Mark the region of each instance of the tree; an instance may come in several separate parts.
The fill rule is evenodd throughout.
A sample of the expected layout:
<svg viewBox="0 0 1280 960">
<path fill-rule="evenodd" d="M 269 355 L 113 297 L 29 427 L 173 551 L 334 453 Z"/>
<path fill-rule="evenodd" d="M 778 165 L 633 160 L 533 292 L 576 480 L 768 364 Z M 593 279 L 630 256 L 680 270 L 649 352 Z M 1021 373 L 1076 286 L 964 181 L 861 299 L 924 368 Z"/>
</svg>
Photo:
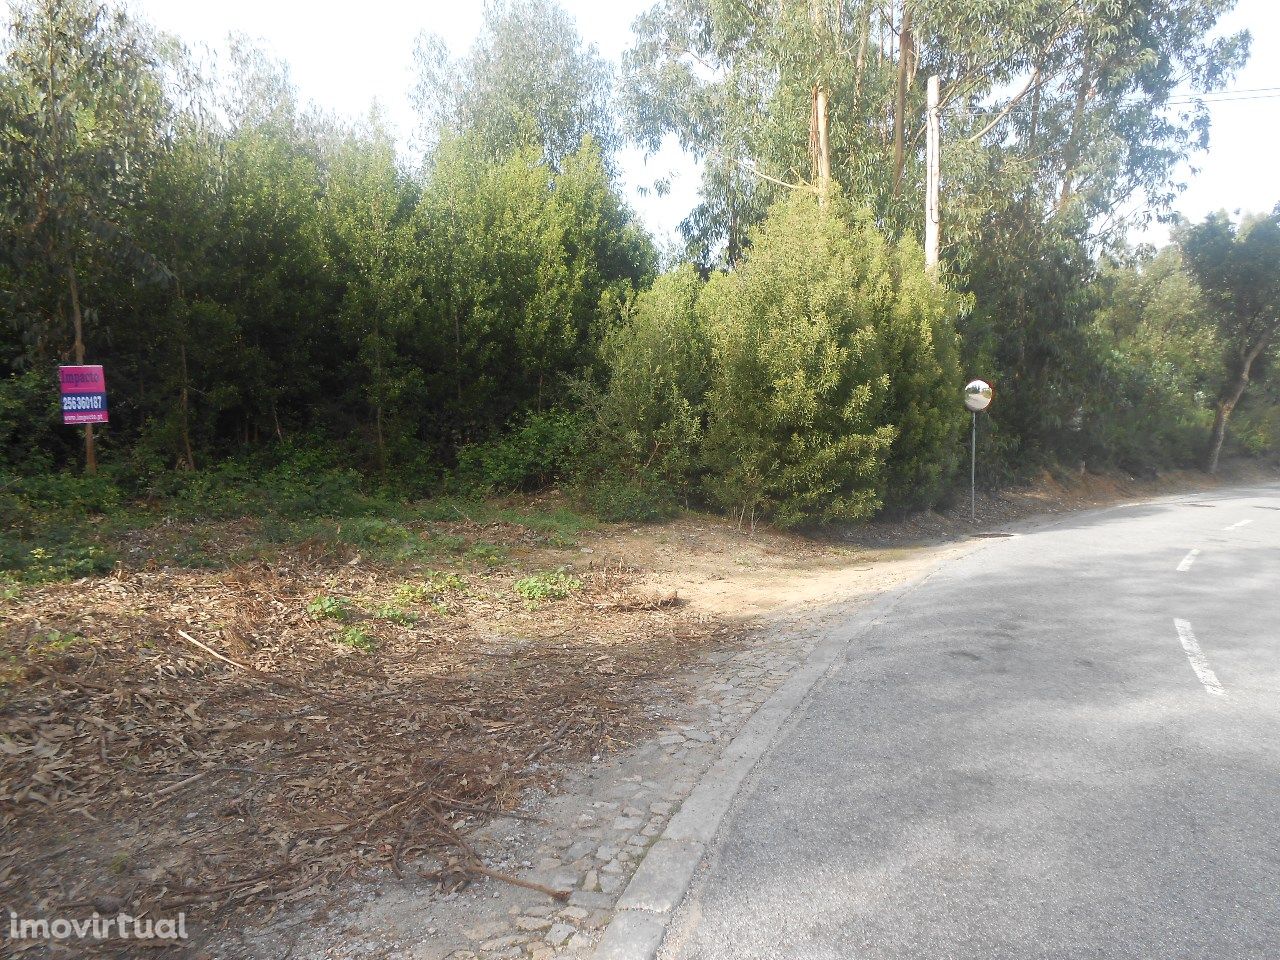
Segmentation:
<svg viewBox="0 0 1280 960">
<path fill-rule="evenodd" d="M 1280 205 L 1268 216 L 1245 217 L 1238 226 L 1224 213 L 1211 214 L 1202 224 L 1181 227 L 1177 238 L 1192 273 L 1208 299 L 1223 349 L 1227 375 L 1219 394 L 1206 465 L 1211 474 L 1217 470 L 1228 421 L 1244 393 L 1264 352 L 1275 344 L 1280 325 Z"/>
<path fill-rule="evenodd" d="M 668 134 L 705 161 L 702 205 L 685 225 L 694 248 L 726 249 L 734 262 L 744 234 L 781 190 L 825 190 L 828 177 L 855 205 L 866 205 L 893 236 L 922 230 L 924 84 L 917 78 L 936 74 L 942 83 L 949 259 L 962 258 L 980 220 L 1013 193 L 1030 192 L 1035 199 L 1022 209 L 1039 217 L 1075 214 L 1112 240 L 1123 236 L 1125 225 L 1113 212 L 1145 193 L 1144 211 L 1168 209 L 1171 171 L 1190 151 L 1204 147 L 1208 121 L 1203 106 L 1172 107 L 1169 100 L 1182 84 L 1201 92 L 1220 88 L 1242 63 L 1249 43 L 1247 33 L 1212 39 L 1210 31 L 1235 0 L 1118 0 L 1104 3 L 1063 0 L 793 0 L 764 4 L 661 0 L 637 21 L 635 46 L 624 56 L 624 102 L 634 138 L 653 151 Z"/>
<path fill-rule="evenodd" d="M 433 406 L 441 421 L 429 425 L 430 434 L 447 445 L 480 440 L 530 409 L 552 408 L 565 396 L 565 377 L 590 364 L 600 337 L 603 309 L 623 301 L 652 272 L 653 250 L 608 179 L 599 153 L 589 138 L 577 152 L 564 158 L 560 172 L 549 169 L 535 148 L 525 148 L 496 163 L 489 160 L 483 139 L 467 137 L 445 140 L 433 156 L 429 177 L 414 216 L 422 280 L 426 293 L 420 314 L 422 344 L 438 400 Z"/>
<path fill-rule="evenodd" d="M 85 362 L 88 323 L 97 315 L 94 269 L 107 260 L 125 261 L 139 274 L 165 277 L 164 268 L 123 229 L 124 213 L 138 202 L 146 170 L 163 149 L 170 108 L 161 73 L 162 53 L 153 34 L 121 10 L 112 10 L 92 0 L 28 0 L 14 7 L 0 99 L 0 184 L 6 228 L 5 258 L 15 280 L 13 307 L 25 320 L 28 346 L 34 359 L 44 360 L 50 353 Z M 93 426 L 85 426 L 85 467 L 90 473 L 97 469 Z"/>
<path fill-rule="evenodd" d="M 468 55 L 458 60 L 451 59 L 441 38 L 430 34 L 419 35 L 415 50 L 418 78 L 413 95 L 428 143 L 437 143 L 443 131 L 465 132 L 481 145 L 489 161 L 500 160 L 523 148 L 535 147 L 555 170 L 590 137 L 607 161 L 619 143 L 611 111 L 612 71 L 593 45 L 584 45 L 571 17 L 553 0 L 502 0 L 487 5 L 482 31 Z"/>
<path fill-rule="evenodd" d="M 954 313 L 959 304 L 927 275 L 919 247 L 889 243 L 869 218 L 852 213 L 837 193 L 823 203 L 812 194 L 795 194 L 775 205 L 734 272 L 716 275 L 699 296 L 698 311 L 709 325 L 713 371 L 706 403 L 705 486 L 710 498 L 742 519 L 763 511 L 785 526 L 806 521 L 862 520 L 880 508 L 892 482 L 895 502 L 914 505 L 934 502 L 948 473 L 963 421 L 957 414 L 954 392 L 961 383 L 955 361 Z"/>
<path fill-rule="evenodd" d="M 645 495 L 646 502 L 668 507 L 690 486 L 702 437 L 706 395 L 710 385 L 711 363 L 708 323 L 698 313 L 698 301 L 704 285 L 693 265 L 686 264 L 659 277 L 651 287 L 623 305 L 621 322 L 606 332 L 600 351 L 609 377 L 602 391 L 589 382 L 581 385 L 588 414 L 586 460 L 593 485 L 631 486 Z"/>
<path fill-rule="evenodd" d="M 396 164 L 395 145 L 375 114 L 363 129 L 348 133 L 328 160 L 323 219 L 329 234 L 329 261 L 344 287 L 339 310 L 348 335 L 354 340 L 362 367 L 360 396 L 353 399 L 371 408 L 375 457 L 379 471 L 385 474 L 388 463 L 388 432 L 399 442 L 416 432 L 416 412 L 426 397 L 422 370 L 410 361 L 408 347 L 422 298 L 421 283 L 416 267 L 411 216 L 415 198 Z"/>
</svg>

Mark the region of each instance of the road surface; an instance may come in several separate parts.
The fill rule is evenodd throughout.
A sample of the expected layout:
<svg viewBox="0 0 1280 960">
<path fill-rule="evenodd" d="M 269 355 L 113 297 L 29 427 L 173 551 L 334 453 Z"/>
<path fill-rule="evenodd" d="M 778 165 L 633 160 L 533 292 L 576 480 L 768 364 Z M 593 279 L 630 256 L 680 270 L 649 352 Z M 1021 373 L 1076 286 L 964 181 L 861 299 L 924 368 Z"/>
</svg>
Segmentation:
<svg viewBox="0 0 1280 960">
<path fill-rule="evenodd" d="M 994 960 L 998 958 L 1130 958 L 1134 960 L 1280 958 L 1280 487 L 1260 487 L 1083 514 L 1035 531 L 997 541 L 938 570 L 850 646 L 847 655 L 804 703 L 739 795 L 666 938 L 665 960 Z"/>
</svg>

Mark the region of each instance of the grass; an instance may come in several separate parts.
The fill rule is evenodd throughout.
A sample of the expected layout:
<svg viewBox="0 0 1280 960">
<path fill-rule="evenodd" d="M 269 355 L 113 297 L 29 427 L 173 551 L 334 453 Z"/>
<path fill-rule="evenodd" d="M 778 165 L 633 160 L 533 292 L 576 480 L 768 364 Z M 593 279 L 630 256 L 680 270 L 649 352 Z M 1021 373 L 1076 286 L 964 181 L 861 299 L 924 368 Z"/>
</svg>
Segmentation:
<svg viewBox="0 0 1280 960">
<path fill-rule="evenodd" d="M 301 546 L 342 554 L 356 553 L 373 562 L 413 569 L 457 559 L 482 567 L 501 567 L 510 560 L 507 546 L 471 535 L 470 528 L 506 525 L 522 528 L 541 545 L 565 549 L 577 546 L 579 535 L 598 526 L 596 519 L 555 502 L 453 498 L 406 500 L 360 491 L 361 480 L 350 471 L 235 465 L 165 481 L 174 487 L 163 495 L 131 502 L 110 480 L 65 473 L 16 478 L 1 477 L 0 502 L 0 599 L 21 584 L 66 580 L 107 573 L 118 563 L 147 562 L 190 569 L 220 569 L 256 559 L 270 559 L 285 549 Z"/>
</svg>

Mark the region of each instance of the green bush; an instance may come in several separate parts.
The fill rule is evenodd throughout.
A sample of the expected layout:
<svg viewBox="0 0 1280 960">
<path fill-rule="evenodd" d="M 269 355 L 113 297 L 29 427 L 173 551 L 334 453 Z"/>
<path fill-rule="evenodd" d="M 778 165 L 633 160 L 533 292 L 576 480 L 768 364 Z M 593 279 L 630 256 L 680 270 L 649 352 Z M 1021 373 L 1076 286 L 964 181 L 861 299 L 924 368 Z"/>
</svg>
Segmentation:
<svg viewBox="0 0 1280 960">
<path fill-rule="evenodd" d="M 464 489 L 474 491 L 508 492 L 543 488 L 573 475 L 583 435 L 583 420 L 580 414 L 549 411 L 529 414 L 515 429 L 493 441 L 465 446 L 459 450 L 455 481 Z"/>
<path fill-rule="evenodd" d="M 47 367 L 33 367 L 23 372 L 0 379 L 0 468 L 29 475 L 53 469 L 71 458 L 81 433 L 80 428 L 62 427 L 58 396 L 58 383 L 53 371 Z"/>
<path fill-rule="evenodd" d="M 636 472 L 628 474 L 611 469 L 579 484 L 578 496 L 592 512 L 603 520 L 640 522 L 657 520 L 672 514 L 683 490 L 670 484 L 665 479 Z"/>
<path fill-rule="evenodd" d="M 887 300 L 877 305 L 884 361 L 889 374 L 889 388 L 882 416 L 896 431 L 885 465 L 885 506 L 890 508 L 910 509 L 934 506 L 948 493 L 960 469 L 967 416 L 958 399 L 965 378 L 961 374 L 955 320 L 965 302 L 927 274 L 921 249 L 909 239 L 898 244 L 886 260 L 886 270 L 868 284 Z"/>
<path fill-rule="evenodd" d="M 711 378 L 711 346 L 706 328 L 696 310 L 703 283 L 691 265 L 660 277 L 650 289 L 639 295 L 626 322 L 612 330 L 606 337 L 601 351 L 609 372 L 608 390 L 601 404 L 600 415 L 606 427 L 617 436 L 626 462 L 645 468 L 652 475 L 679 486 L 688 479 L 701 432 L 702 411 Z"/>
<path fill-rule="evenodd" d="M 880 506 L 885 484 L 885 464 L 898 430 L 884 419 L 891 394 L 882 324 L 892 303 L 888 245 L 868 222 L 854 222 L 837 203 L 821 209 L 813 197 L 799 195 L 777 204 L 754 237 L 745 260 L 733 274 L 717 276 L 702 294 L 714 345 L 715 369 L 708 401 L 708 424 L 703 456 L 708 471 L 703 485 L 712 500 L 742 520 L 763 511 L 785 526 L 811 520 L 855 520 L 870 516 Z"/>
<path fill-rule="evenodd" d="M 87 475 L 69 472 L 33 473 L 33 474 L 0 482 L 8 499 L 8 508 L 27 514 L 57 514 L 78 519 L 87 515 L 104 515 L 118 511 L 123 506 L 124 496 L 112 478 L 106 474 Z"/>
</svg>

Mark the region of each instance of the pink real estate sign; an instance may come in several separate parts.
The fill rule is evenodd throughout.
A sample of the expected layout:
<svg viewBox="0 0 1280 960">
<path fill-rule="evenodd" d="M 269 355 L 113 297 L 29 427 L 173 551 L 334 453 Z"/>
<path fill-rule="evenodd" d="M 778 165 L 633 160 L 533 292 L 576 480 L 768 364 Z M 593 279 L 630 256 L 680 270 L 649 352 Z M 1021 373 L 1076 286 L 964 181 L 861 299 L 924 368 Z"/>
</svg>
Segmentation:
<svg viewBox="0 0 1280 960">
<path fill-rule="evenodd" d="M 109 422 L 103 366 L 98 365 L 59 366 L 63 423 L 73 425 Z"/>
</svg>

